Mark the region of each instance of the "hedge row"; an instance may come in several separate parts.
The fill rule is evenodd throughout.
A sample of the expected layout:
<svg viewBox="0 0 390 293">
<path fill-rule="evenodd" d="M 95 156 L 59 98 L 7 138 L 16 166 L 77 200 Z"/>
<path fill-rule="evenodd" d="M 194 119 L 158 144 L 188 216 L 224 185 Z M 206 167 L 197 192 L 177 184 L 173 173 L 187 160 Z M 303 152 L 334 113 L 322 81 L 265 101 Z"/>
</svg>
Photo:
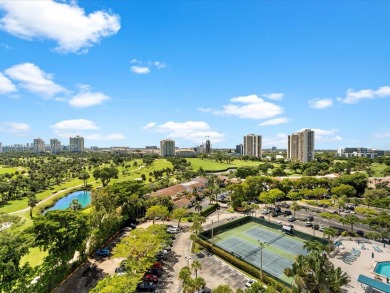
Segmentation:
<svg viewBox="0 0 390 293">
<path fill-rule="evenodd" d="M 214 204 L 210 206 L 200 212 L 200 215 L 206 217 L 217 210 L 219 208 L 219 204 Z"/>
<path fill-rule="evenodd" d="M 207 249 L 210 252 L 218 256 L 231 264 L 241 270 L 251 275 L 256 278 L 260 278 L 260 269 L 242 260 L 235 257 L 228 252 L 216 246 L 214 246 L 206 240 L 200 239 L 202 238 L 197 237 L 196 242 Z M 270 277 L 263 269 L 263 275 L 262 282 L 268 286 L 272 286 L 279 292 L 291 286 L 287 283 L 283 284 L 278 280 L 273 279 L 271 275 Z"/>
</svg>

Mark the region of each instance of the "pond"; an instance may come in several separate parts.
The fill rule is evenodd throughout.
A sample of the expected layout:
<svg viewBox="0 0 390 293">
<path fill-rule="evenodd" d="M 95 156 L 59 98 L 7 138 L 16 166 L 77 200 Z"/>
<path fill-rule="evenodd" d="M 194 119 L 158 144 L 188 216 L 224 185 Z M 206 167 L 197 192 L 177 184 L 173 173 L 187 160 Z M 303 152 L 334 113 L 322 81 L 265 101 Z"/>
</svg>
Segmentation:
<svg viewBox="0 0 390 293">
<path fill-rule="evenodd" d="M 90 191 L 86 191 L 82 190 L 81 191 L 77 191 L 70 194 L 62 198 L 55 203 L 55 205 L 44 211 L 46 212 L 50 210 L 64 210 L 68 208 L 70 203 L 73 201 L 71 200 L 77 199 L 83 207 L 87 206 L 91 202 Z"/>
</svg>

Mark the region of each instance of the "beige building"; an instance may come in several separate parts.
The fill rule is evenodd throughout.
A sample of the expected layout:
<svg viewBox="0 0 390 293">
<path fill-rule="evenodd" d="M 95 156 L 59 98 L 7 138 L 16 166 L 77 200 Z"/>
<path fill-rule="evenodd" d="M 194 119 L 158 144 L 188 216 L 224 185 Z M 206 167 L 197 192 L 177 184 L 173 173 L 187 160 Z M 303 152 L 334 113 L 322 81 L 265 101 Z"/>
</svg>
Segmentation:
<svg viewBox="0 0 390 293">
<path fill-rule="evenodd" d="M 160 156 L 162 157 L 166 157 L 175 156 L 175 141 L 169 139 L 165 139 L 160 141 Z"/>
<path fill-rule="evenodd" d="M 249 135 L 244 136 L 243 151 L 243 155 L 252 156 L 260 158 L 262 157 L 262 137 L 259 135 L 251 134 L 247 134 Z"/>
<path fill-rule="evenodd" d="M 294 161 L 299 161 L 303 163 L 306 163 L 314 160 L 314 145 L 315 134 L 313 130 L 309 129 L 304 129 L 303 131 L 294 133 L 288 136 L 288 142 L 287 159 Z"/>
<path fill-rule="evenodd" d="M 50 149 L 51 153 L 58 153 L 62 151 L 62 149 L 61 142 L 57 139 L 50 139 Z"/>
<path fill-rule="evenodd" d="M 45 152 L 46 148 L 45 150 L 45 143 L 42 139 L 38 138 L 33 140 L 33 152 L 36 153 L 41 153 Z"/>
<path fill-rule="evenodd" d="M 69 140 L 69 151 L 72 152 L 84 152 L 84 138 L 79 136 L 75 136 L 77 137 L 70 137 Z"/>
</svg>

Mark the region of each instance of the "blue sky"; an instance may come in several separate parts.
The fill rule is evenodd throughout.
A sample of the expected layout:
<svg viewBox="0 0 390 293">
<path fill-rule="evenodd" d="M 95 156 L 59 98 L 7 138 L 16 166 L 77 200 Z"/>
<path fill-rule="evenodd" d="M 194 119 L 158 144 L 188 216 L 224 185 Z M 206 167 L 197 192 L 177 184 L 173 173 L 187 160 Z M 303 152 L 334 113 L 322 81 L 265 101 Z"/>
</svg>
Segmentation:
<svg viewBox="0 0 390 293">
<path fill-rule="evenodd" d="M 262 135 L 264 149 L 273 146 L 287 148 L 287 135 L 304 128 L 316 130 L 316 149 L 361 146 L 390 150 L 390 1 L 125 1 L 0 1 L 0 141 L 4 145 L 16 143 L 31 143 L 34 138 L 41 137 L 48 143 L 50 138 L 57 138 L 67 145 L 70 136 L 83 135 L 87 146 L 119 146 L 142 147 L 146 145 L 159 145 L 160 139 L 173 138 L 179 147 L 194 147 L 209 137 L 213 147 L 234 148 L 248 132 Z"/>
</svg>

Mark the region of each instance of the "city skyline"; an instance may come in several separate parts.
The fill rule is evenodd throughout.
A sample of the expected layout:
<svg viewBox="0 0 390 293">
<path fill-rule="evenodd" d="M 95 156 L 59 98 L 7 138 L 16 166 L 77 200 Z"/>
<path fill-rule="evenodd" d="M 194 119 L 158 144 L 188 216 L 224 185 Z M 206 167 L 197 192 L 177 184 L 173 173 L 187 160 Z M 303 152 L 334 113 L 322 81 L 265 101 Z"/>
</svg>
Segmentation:
<svg viewBox="0 0 390 293">
<path fill-rule="evenodd" d="M 54 138 L 64 143 L 71 137 L 79 135 L 85 138 L 85 147 L 98 146 L 122 146 L 141 147 L 158 144 L 161 139 L 172 139 L 182 148 L 200 145 L 209 139 L 214 148 L 232 148 L 242 142 L 243 134 L 252 133 L 262 136 L 263 149 L 275 147 L 286 149 L 288 135 L 309 128 L 316 132 L 316 149 L 334 149 L 348 147 L 364 147 L 388 150 L 390 146 L 390 126 L 387 122 L 390 93 L 389 71 L 390 63 L 390 14 L 390 2 L 214 2 L 139 2 L 131 3 L 95 1 L 60 2 L 48 1 L 0 1 L 0 97 L 2 112 L 0 119 L 0 142 L 4 145 L 31 143 L 38 137 L 47 142 Z"/>
</svg>

